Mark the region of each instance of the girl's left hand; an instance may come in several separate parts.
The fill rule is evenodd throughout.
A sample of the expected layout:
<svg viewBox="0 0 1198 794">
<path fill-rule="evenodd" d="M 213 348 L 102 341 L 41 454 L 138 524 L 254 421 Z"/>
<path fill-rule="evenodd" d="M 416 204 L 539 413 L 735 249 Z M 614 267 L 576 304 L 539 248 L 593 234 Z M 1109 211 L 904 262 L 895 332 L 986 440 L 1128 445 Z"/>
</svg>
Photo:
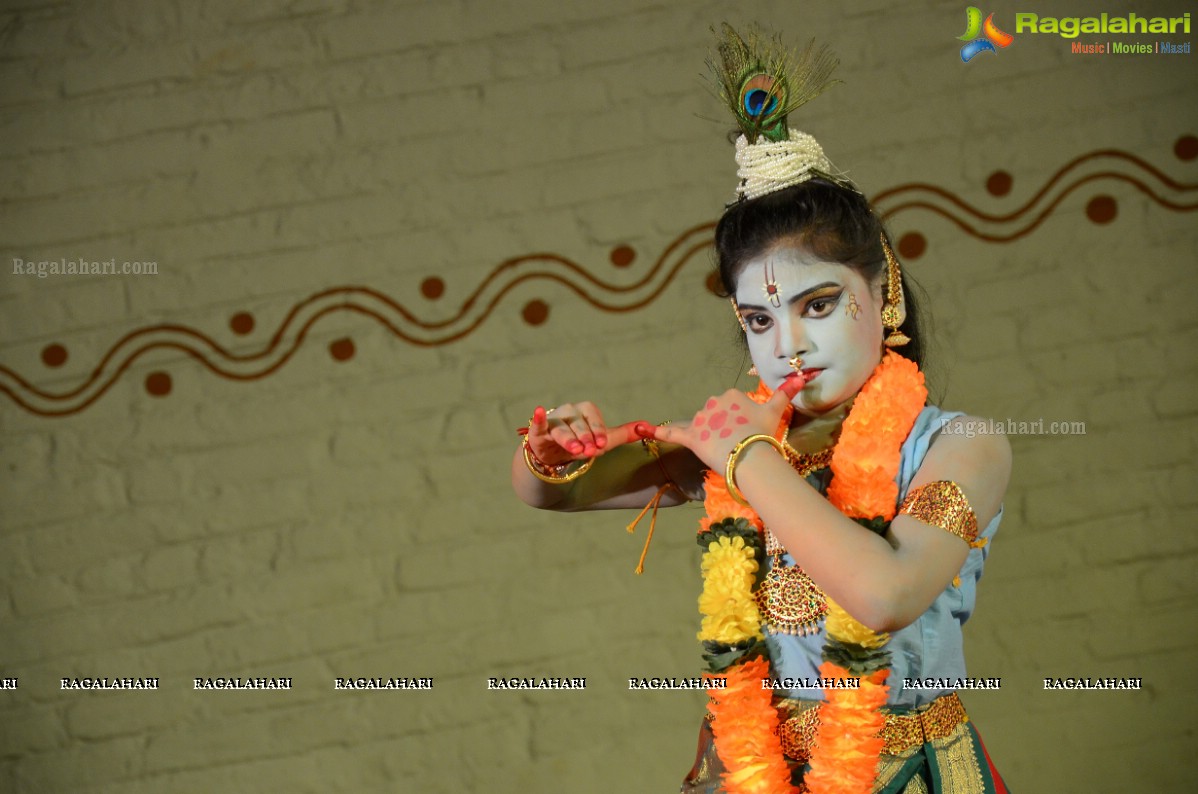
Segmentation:
<svg viewBox="0 0 1198 794">
<path fill-rule="evenodd" d="M 742 391 L 730 390 L 721 395 L 711 397 L 689 423 L 682 422 L 659 426 L 643 423 L 635 428 L 642 435 L 662 442 L 686 446 L 710 469 L 722 471 L 733 448 L 742 440 L 752 435 L 760 434 L 773 435 L 795 396 L 802 390 L 806 380 L 800 373 L 787 378 L 766 403 L 759 404 L 751 400 Z"/>
</svg>

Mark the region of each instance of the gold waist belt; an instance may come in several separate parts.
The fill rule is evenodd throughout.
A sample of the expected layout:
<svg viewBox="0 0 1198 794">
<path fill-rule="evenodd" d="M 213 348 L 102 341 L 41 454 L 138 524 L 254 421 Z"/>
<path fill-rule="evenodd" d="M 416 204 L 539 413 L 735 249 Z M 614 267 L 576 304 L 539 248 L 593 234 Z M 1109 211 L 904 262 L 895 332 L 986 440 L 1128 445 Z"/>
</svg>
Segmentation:
<svg viewBox="0 0 1198 794">
<path fill-rule="evenodd" d="M 969 719 L 956 692 L 942 696 L 916 711 L 901 713 L 885 713 L 885 722 L 880 735 L 884 742 L 883 754 L 900 755 L 931 740 L 946 737 Z M 795 762 L 806 763 L 810 758 L 816 739 L 822 702 L 782 699 L 777 704 L 791 715 L 780 724 L 779 733 L 784 754 Z"/>
</svg>

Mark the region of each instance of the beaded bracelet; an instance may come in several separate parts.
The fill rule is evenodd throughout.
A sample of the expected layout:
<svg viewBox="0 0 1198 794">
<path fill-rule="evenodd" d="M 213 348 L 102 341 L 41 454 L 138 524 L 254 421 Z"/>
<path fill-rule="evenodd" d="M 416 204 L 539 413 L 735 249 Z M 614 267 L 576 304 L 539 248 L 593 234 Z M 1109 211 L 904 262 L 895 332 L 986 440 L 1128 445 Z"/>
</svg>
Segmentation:
<svg viewBox="0 0 1198 794">
<path fill-rule="evenodd" d="M 730 495 L 739 503 L 743 505 L 749 504 L 737 486 L 735 480 L 735 468 L 740 456 L 749 445 L 758 442 L 764 442 L 770 444 L 785 458 L 790 459 L 783 444 L 772 436 L 767 434 L 756 434 L 748 437 L 737 443 L 728 456 L 725 473 L 726 484 Z"/>
</svg>

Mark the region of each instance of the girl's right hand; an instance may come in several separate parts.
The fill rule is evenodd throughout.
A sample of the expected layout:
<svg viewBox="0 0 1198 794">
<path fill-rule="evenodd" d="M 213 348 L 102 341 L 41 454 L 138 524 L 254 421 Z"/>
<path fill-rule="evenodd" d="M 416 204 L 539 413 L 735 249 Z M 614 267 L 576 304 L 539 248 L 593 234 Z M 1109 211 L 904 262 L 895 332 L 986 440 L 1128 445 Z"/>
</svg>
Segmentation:
<svg viewBox="0 0 1198 794">
<path fill-rule="evenodd" d="M 789 375 L 768 400 L 760 404 L 734 388 L 721 395 L 709 398 L 702 409 L 698 411 L 690 422 L 679 422 L 663 426 L 647 426 L 640 429 L 643 433 L 663 443 L 677 444 L 688 448 L 710 469 L 722 473 L 730 454 L 740 441 L 752 435 L 773 435 L 789 408 L 791 402 L 804 386 L 807 379 L 802 373 Z"/>
<path fill-rule="evenodd" d="M 645 423 L 636 421 L 608 428 L 598 407 L 589 402 L 564 404 L 548 411 L 539 405 L 534 412 L 527 437 L 530 449 L 538 461 L 549 466 L 557 466 L 575 460 L 597 457 L 614 448 L 641 438 L 634 428 Z"/>
</svg>

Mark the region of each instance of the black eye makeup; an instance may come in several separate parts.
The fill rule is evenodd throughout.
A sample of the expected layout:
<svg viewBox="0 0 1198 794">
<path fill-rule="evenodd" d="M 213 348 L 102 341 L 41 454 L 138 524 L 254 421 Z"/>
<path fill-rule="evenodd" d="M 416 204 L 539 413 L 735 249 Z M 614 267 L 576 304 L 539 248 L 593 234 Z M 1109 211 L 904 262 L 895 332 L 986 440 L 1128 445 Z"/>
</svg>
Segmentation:
<svg viewBox="0 0 1198 794">
<path fill-rule="evenodd" d="M 747 329 L 751 332 L 757 334 L 765 332 L 773 324 L 773 319 L 768 314 L 762 313 L 754 313 L 743 316 Z"/>
<path fill-rule="evenodd" d="M 831 282 L 825 283 L 812 287 L 789 299 L 786 303 L 802 317 L 818 319 L 830 315 L 840 302 L 846 288 L 842 285 Z M 743 311 L 742 318 L 748 332 L 759 334 L 768 330 L 774 323 L 773 317 L 765 307 L 743 304 L 738 307 Z"/>
<path fill-rule="evenodd" d="M 817 318 L 827 316 L 836 308 L 844 292 L 843 288 L 837 287 L 823 289 L 807 298 L 802 308 L 802 315 Z"/>
</svg>

